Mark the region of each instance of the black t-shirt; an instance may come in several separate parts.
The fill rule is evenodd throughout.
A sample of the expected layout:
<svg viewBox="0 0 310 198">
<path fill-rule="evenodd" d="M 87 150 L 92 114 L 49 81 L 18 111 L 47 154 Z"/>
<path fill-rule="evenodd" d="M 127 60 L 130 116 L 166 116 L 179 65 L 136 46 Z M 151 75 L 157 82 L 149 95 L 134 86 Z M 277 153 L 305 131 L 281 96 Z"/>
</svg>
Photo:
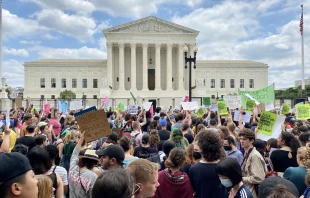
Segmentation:
<svg viewBox="0 0 310 198">
<path fill-rule="evenodd" d="M 136 147 L 134 152 L 134 156 L 141 158 L 145 158 L 143 159 L 149 158 L 152 154 L 156 154 L 156 149 L 151 147 L 144 147 L 138 146 L 140 147 Z"/>
<path fill-rule="evenodd" d="M 297 153 L 298 152 L 291 152 L 292 156 L 292 158 L 289 158 L 288 156 L 289 152 L 288 151 L 280 150 L 277 150 L 273 151 L 270 157 L 274 170 L 274 171 L 279 172 L 285 172 L 285 170 L 289 167 L 298 167 L 298 164 L 296 159 Z"/>
<path fill-rule="evenodd" d="M 150 119 L 147 119 L 147 120 L 145 125 L 141 127 L 142 132 L 148 132 L 148 128 L 151 122 Z"/>
<path fill-rule="evenodd" d="M 159 136 L 161 141 L 163 141 L 164 139 L 164 141 L 169 139 L 170 138 L 170 134 L 171 132 L 167 130 L 159 130 L 158 133 Z"/>
<path fill-rule="evenodd" d="M 190 145 L 194 140 L 194 139 L 193 135 L 189 132 L 185 134 L 184 135 L 184 136 L 188 141 Z"/>
<path fill-rule="evenodd" d="M 180 171 L 186 173 L 188 175 L 189 175 L 189 171 L 192 165 L 193 164 L 190 164 L 186 162 L 183 166 Z"/>
<path fill-rule="evenodd" d="M 16 143 L 17 144 L 22 144 L 28 147 L 28 152 L 34 147 L 36 146 L 35 142 L 35 138 L 30 136 L 23 136 L 25 137 L 17 138 Z"/>
<path fill-rule="evenodd" d="M 208 163 L 203 163 L 199 162 L 193 165 L 192 165 L 189 171 L 189 177 L 194 191 L 196 192 L 197 198 L 226 198 L 227 196 L 227 192 L 225 188 L 221 183 L 218 176 L 215 171 L 216 165 L 218 164 Z"/>
</svg>

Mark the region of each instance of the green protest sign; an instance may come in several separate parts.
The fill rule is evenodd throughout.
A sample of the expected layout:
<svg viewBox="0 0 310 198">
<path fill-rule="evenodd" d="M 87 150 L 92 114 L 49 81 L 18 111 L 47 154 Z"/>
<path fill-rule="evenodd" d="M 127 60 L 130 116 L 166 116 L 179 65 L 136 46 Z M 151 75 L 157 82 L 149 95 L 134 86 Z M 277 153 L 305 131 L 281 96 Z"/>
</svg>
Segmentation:
<svg viewBox="0 0 310 198">
<path fill-rule="evenodd" d="M 221 115 L 228 115 L 227 106 L 225 101 L 217 101 L 218 111 L 220 114 Z"/>
<path fill-rule="evenodd" d="M 206 110 L 202 107 L 200 107 L 196 113 L 197 114 L 195 114 L 197 118 L 201 118 L 206 112 Z"/>
<path fill-rule="evenodd" d="M 208 106 L 212 105 L 211 104 L 211 100 L 210 97 L 203 97 L 203 105 Z"/>
<path fill-rule="evenodd" d="M 117 112 L 117 113 L 121 110 L 122 111 L 126 110 L 125 109 L 124 105 L 122 101 L 121 100 L 118 104 L 117 109 L 116 107 L 115 112 Z"/>
<path fill-rule="evenodd" d="M 250 99 L 247 99 L 246 104 L 246 112 L 252 113 L 252 111 L 255 106 L 255 101 Z"/>
<path fill-rule="evenodd" d="M 270 112 L 264 111 L 261 115 L 258 124 L 258 132 L 268 136 L 272 136 L 272 133 L 276 122 L 277 116 L 278 115 Z"/>
<path fill-rule="evenodd" d="M 261 103 L 272 102 L 274 103 L 274 86 L 273 84 L 271 85 L 266 87 L 255 91 L 244 91 L 238 90 L 239 95 L 241 96 L 242 106 L 246 106 L 246 101 L 248 97 L 245 94 L 247 93 L 257 100 L 257 101 Z"/>
<path fill-rule="evenodd" d="M 308 104 L 300 104 L 295 106 L 296 108 L 296 119 L 299 120 L 305 120 L 310 119 L 310 105 Z"/>
<path fill-rule="evenodd" d="M 288 114 L 291 108 L 289 104 L 283 104 L 282 109 L 282 115 L 284 115 Z"/>
</svg>

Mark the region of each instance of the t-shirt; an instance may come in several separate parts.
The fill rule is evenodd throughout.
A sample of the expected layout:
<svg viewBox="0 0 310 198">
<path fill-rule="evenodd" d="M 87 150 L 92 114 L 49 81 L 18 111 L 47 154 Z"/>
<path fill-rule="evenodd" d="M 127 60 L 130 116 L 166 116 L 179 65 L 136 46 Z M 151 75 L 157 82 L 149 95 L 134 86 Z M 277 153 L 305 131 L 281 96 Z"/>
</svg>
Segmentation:
<svg viewBox="0 0 310 198">
<path fill-rule="evenodd" d="M 188 141 L 190 145 L 194 140 L 194 139 L 193 135 L 189 132 L 185 134 L 184 135 L 184 136 Z"/>
<path fill-rule="evenodd" d="M 164 139 L 164 141 L 169 139 L 170 138 L 170 134 L 171 132 L 167 130 L 159 130 L 158 133 L 159 136 L 161 141 L 163 141 Z"/>
<path fill-rule="evenodd" d="M 66 169 L 62 167 L 58 166 L 56 166 L 56 169 L 55 166 L 52 166 L 50 170 L 50 172 L 54 172 L 53 171 L 58 174 L 61 178 L 63 182 L 64 187 L 65 186 L 68 185 L 68 177 Z M 55 168 L 55 170 L 53 169 Z"/>
<path fill-rule="evenodd" d="M 147 118 L 146 123 L 145 125 L 141 127 L 142 132 L 148 132 L 148 128 L 151 122 L 149 118 L 148 120 Z"/>
<path fill-rule="evenodd" d="M 140 158 L 136 157 L 131 157 L 133 158 L 125 159 L 123 161 L 123 166 L 124 168 L 127 167 L 128 164 L 133 161 Z"/>
<path fill-rule="evenodd" d="M 35 138 L 30 136 L 23 136 L 25 137 L 21 137 L 16 140 L 16 144 L 22 144 L 28 147 L 28 152 L 34 147 L 36 146 L 35 142 Z"/>
<path fill-rule="evenodd" d="M 138 146 L 140 147 L 136 147 L 134 152 L 134 156 L 139 157 L 137 158 L 142 158 L 146 159 L 146 158 L 150 157 L 151 154 L 156 154 L 156 149 L 151 147 L 146 147 Z"/>
<path fill-rule="evenodd" d="M 251 192 L 248 187 L 244 184 L 239 188 L 239 189 L 235 196 L 233 197 L 236 198 L 253 198 L 253 196 Z"/>
<path fill-rule="evenodd" d="M 307 175 L 307 171 L 306 167 L 302 166 L 298 166 L 300 167 L 290 167 L 286 169 L 284 173 L 283 178 L 288 180 L 292 182 L 296 187 L 299 193 L 299 196 L 303 195 L 304 192 L 307 187 L 305 183 L 305 176 Z"/>
<path fill-rule="evenodd" d="M 60 122 L 54 119 L 50 119 L 49 124 L 49 125 L 52 124 L 53 126 L 53 130 L 56 136 L 60 134 L 61 130 L 61 124 L 59 123 Z"/>
<path fill-rule="evenodd" d="M 307 188 L 303 194 L 304 196 L 304 198 L 310 198 L 310 187 L 307 187 Z"/>
<path fill-rule="evenodd" d="M 189 175 L 191 183 L 196 194 L 197 198 L 226 198 L 227 196 L 227 192 L 225 188 L 221 183 L 219 178 L 215 170 L 217 164 L 211 163 L 203 163 L 199 162 L 197 163 L 192 165 L 189 171 Z"/>
<path fill-rule="evenodd" d="M 297 152 L 291 152 L 292 156 L 292 158 L 290 158 L 288 157 L 289 153 L 288 151 L 280 150 L 275 150 L 277 151 L 273 151 L 270 157 L 272 163 L 274 168 L 274 171 L 279 172 L 285 172 L 285 170 L 289 167 L 298 167 L 297 161 L 296 158 Z"/>
</svg>

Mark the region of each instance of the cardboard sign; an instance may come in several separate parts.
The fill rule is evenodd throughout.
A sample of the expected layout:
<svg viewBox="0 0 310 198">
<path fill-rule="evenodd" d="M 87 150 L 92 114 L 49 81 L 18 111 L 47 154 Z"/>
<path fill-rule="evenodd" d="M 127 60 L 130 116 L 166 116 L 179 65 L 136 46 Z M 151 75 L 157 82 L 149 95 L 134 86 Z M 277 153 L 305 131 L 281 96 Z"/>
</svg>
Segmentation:
<svg viewBox="0 0 310 198">
<path fill-rule="evenodd" d="M 248 97 L 244 94 L 248 94 L 254 98 L 260 103 L 270 102 L 270 101 L 274 102 L 274 86 L 273 84 L 271 85 L 266 87 L 255 91 L 243 91 L 239 90 L 238 92 L 241 97 L 242 102 L 242 106 L 246 106 L 246 101 Z"/>
<path fill-rule="evenodd" d="M 241 104 L 242 105 L 241 101 L 241 97 L 239 96 L 231 96 L 227 95 L 223 97 L 224 101 L 226 101 L 227 107 L 229 107 L 229 109 L 235 109 L 240 108 Z"/>
<path fill-rule="evenodd" d="M 50 104 L 44 104 L 44 114 L 47 115 L 50 113 Z"/>
<path fill-rule="evenodd" d="M 221 115 L 228 115 L 227 106 L 225 101 L 217 101 L 218 111 L 220 114 Z"/>
<path fill-rule="evenodd" d="M 16 97 L 15 100 L 15 104 L 17 108 L 22 107 L 22 98 L 20 97 Z"/>
<path fill-rule="evenodd" d="M 75 113 L 74 116 L 77 117 L 92 111 L 97 111 L 97 109 L 94 105 L 93 107 L 88 108 L 79 112 Z"/>
<path fill-rule="evenodd" d="M 128 109 L 130 114 L 138 114 L 138 105 L 128 105 Z"/>
<path fill-rule="evenodd" d="M 80 128 L 80 131 L 83 132 L 85 131 L 85 141 L 88 142 L 99 139 L 99 138 L 106 137 L 112 133 L 109 122 L 108 121 L 104 109 L 101 109 L 97 111 L 91 111 L 76 117 L 76 119 Z"/>
<path fill-rule="evenodd" d="M 145 102 L 142 104 L 142 108 L 147 111 L 149 111 L 151 106 L 152 106 L 152 102 Z"/>
<path fill-rule="evenodd" d="M 210 97 L 204 97 L 202 98 L 203 102 L 203 105 L 208 106 L 212 105 L 211 104 L 211 100 Z"/>
<path fill-rule="evenodd" d="M 282 113 L 280 114 L 284 115 L 288 114 L 290 112 L 291 106 L 288 104 L 283 104 L 282 109 Z"/>
<path fill-rule="evenodd" d="M 199 108 L 197 101 L 194 101 L 190 102 L 183 102 L 182 104 L 182 108 L 185 110 L 194 110 Z"/>
<path fill-rule="evenodd" d="M 272 113 L 270 112 L 266 112 L 266 111 L 261 114 L 260 119 L 258 125 L 258 132 L 265 135 L 270 136 L 271 136 L 276 122 L 277 114 Z"/>
<path fill-rule="evenodd" d="M 255 105 L 255 101 L 250 99 L 247 99 L 246 104 L 246 112 L 252 113 L 252 111 Z"/>
<path fill-rule="evenodd" d="M 83 109 L 82 100 L 77 100 L 73 101 L 70 101 L 70 110 L 74 110 Z"/>
<path fill-rule="evenodd" d="M 264 114 L 265 113 L 274 114 L 270 116 L 265 116 L 263 119 L 263 123 L 260 124 L 262 118 L 262 114 L 261 118 L 258 124 L 258 127 L 261 126 L 261 128 L 258 128 L 257 137 L 259 139 L 264 140 L 262 141 L 267 141 L 271 138 L 273 138 L 277 139 L 282 131 L 281 126 L 283 123 L 285 119 L 285 116 L 281 116 L 277 115 L 270 112 L 265 112 L 261 113 Z M 271 130 L 270 125 L 273 125 L 273 127 Z M 262 134 L 261 130 L 265 131 Z M 273 130 L 272 131 L 272 132 L 269 131 Z"/>
<path fill-rule="evenodd" d="M 210 110 L 214 112 L 217 111 L 218 111 L 218 107 L 217 104 L 211 104 L 211 109 Z"/>
<path fill-rule="evenodd" d="M 299 120 L 305 120 L 310 119 L 310 105 L 308 104 L 299 104 L 295 106 L 296 110 L 296 119 Z"/>
</svg>

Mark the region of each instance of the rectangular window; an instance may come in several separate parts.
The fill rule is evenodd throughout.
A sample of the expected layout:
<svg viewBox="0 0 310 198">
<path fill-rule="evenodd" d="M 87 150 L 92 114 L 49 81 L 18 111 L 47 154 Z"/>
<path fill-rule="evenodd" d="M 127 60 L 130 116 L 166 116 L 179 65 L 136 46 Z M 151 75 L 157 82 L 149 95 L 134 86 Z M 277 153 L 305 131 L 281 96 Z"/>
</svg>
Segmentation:
<svg viewBox="0 0 310 198">
<path fill-rule="evenodd" d="M 62 86 L 60 87 L 65 88 L 66 88 L 66 79 L 63 78 L 62 81 Z"/>
<path fill-rule="evenodd" d="M 211 98 L 214 99 L 215 99 L 215 95 L 211 95 Z"/>
<path fill-rule="evenodd" d="M 93 95 L 93 99 L 97 99 L 97 95 Z"/>
<path fill-rule="evenodd" d="M 211 88 L 215 88 L 215 79 L 211 79 Z"/>
<path fill-rule="evenodd" d="M 45 88 L 45 78 L 41 78 L 40 81 L 40 86 L 41 88 Z"/>
<path fill-rule="evenodd" d="M 77 79 L 75 78 L 73 79 L 72 80 L 72 88 L 77 88 Z"/>
<path fill-rule="evenodd" d="M 234 79 L 230 79 L 230 88 L 235 88 L 235 86 Z"/>
<path fill-rule="evenodd" d="M 51 99 L 55 99 L 55 95 L 51 95 Z"/>
<path fill-rule="evenodd" d="M 83 79 L 82 82 L 82 88 L 87 88 L 87 79 Z"/>
<path fill-rule="evenodd" d="M 219 88 L 225 88 L 225 79 L 221 79 L 221 87 Z"/>
<path fill-rule="evenodd" d="M 53 78 L 51 80 L 51 88 L 56 88 L 56 80 L 57 79 Z"/>
<path fill-rule="evenodd" d="M 98 79 L 93 79 L 93 88 L 98 88 Z"/>
<path fill-rule="evenodd" d="M 83 95 L 83 99 L 86 99 L 87 98 L 86 95 Z"/>
<path fill-rule="evenodd" d="M 250 88 L 254 88 L 254 79 L 250 79 L 249 82 L 249 86 Z"/>
<path fill-rule="evenodd" d="M 240 79 L 240 88 L 244 88 L 244 79 Z"/>
<path fill-rule="evenodd" d="M 44 95 L 41 95 L 41 99 L 44 99 Z"/>
</svg>

